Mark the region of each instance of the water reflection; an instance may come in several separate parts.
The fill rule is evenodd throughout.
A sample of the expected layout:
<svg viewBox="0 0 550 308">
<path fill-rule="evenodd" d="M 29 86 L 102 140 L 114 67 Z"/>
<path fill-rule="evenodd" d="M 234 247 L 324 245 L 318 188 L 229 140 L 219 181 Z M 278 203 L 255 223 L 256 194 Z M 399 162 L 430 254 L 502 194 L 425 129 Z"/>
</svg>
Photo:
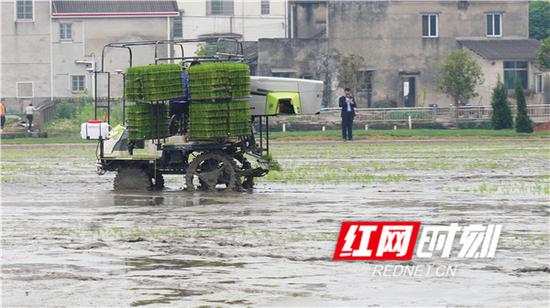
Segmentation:
<svg viewBox="0 0 550 308">
<path fill-rule="evenodd" d="M 143 193 L 145 194 L 113 194 L 113 202 L 114 206 L 159 206 L 164 204 L 165 200 L 164 196 L 153 195 Z"/>
</svg>

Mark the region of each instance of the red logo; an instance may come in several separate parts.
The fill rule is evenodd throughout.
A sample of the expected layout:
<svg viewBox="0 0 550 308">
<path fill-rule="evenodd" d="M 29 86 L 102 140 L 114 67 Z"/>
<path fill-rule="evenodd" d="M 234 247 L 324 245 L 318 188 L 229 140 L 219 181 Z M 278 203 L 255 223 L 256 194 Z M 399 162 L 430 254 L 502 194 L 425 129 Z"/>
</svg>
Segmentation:
<svg viewBox="0 0 550 308">
<path fill-rule="evenodd" d="M 341 228 L 333 259 L 334 260 L 411 260 L 420 226 L 421 222 L 343 222 Z"/>
</svg>

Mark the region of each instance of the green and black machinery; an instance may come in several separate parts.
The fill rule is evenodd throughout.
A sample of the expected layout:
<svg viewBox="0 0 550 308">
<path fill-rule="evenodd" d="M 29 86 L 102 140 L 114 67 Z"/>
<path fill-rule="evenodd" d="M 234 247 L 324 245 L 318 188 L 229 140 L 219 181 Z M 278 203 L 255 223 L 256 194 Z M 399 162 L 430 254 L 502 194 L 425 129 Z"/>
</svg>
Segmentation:
<svg viewBox="0 0 550 308">
<path fill-rule="evenodd" d="M 85 139 L 98 139 L 97 166 L 99 175 L 111 171 L 117 173 L 114 182 L 114 190 L 137 189 L 162 189 L 164 185 L 164 175 L 184 175 L 185 190 L 244 190 L 253 188 L 254 178 L 268 174 L 269 128 L 269 117 L 284 114 L 316 113 L 320 110 L 323 83 L 319 81 L 284 78 L 250 76 L 250 69 L 244 60 L 242 43 L 234 40 L 224 41 L 220 39 L 216 46 L 233 44 L 235 49 L 232 53 L 218 51 L 214 56 L 186 56 L 183 45 L 187 43 L 201 44 L 202 40 L 170 40 L 112 43 L 105 46 L 103 50 L 100 70 L 94 71 L 95 115 L 97 120 L 102 113 L 108 120 L 111 109 L 111 73 L 104 70 L 106 50 L 113 48 L 127 49 L 129 57 L 129 67 L 123 75 L 124 81 L 122 100 L 122 123 L 116 126 L 96 120 L 83 124 L 81 134 Z M 152 46 L 154 50 L 154 62 L 145 66 L 132 66 L 132 60 L 136 47 Z M 101 73 L 107 76 L 107 98 L 102 100 L 98 97 L 97 78 Z M 158 57 L 159 47 L 180 48 L 180 55 L 176 57 Z M 260 137 L 257 143 L 255 136 L 259 132 Z"/>
</svg>

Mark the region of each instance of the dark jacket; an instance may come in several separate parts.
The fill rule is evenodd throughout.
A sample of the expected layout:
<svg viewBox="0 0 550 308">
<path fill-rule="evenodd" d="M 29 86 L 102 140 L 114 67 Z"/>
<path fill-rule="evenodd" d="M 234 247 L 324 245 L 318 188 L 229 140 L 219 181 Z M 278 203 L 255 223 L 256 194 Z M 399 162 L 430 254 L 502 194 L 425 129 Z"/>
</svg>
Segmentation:
<svg viewBox="0 0 550 308">
<path fill-rule="evenodd" d="M 349 116 L 350 114 L 353 118 L 356 114 L 355 110 L 356 106 L 357 108 L 355 100 L 353 96 L 351 96 L 352 102 L 351 107 L 351 111 L 348 111 L 347 109 L 346 96 L 341 96 L 339 99 L 339 107 L 341 107 L 341 117 Z"/>
</svg>

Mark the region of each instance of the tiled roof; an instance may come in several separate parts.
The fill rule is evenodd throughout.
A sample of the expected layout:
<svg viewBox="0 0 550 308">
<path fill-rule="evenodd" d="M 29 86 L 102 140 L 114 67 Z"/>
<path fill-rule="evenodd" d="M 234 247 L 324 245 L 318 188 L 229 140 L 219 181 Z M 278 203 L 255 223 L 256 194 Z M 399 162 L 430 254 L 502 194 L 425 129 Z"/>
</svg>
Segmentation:
<svg viewBox="0 0 550 308">
<path fill-rule="evenodd" d="M 537 50 L 540 45 L 539 41 L 531 39 L 482 39 L 478 40 L 460 39 L 457 41 L 463 46 L 469 49 L 481 57 L 490 60 L 531 60 L 535 59 Z"/>
<path fill-rule="evenodd" d="M 63 16 L 70 15 L 77 16 L 82 15 L 87 16 L 95 14 L 104 14 L 108 15 L 112 14 L 121 15 L 121 13 L 126 13 L 130 16 L 141 13 L 145 14 L 152 13 L 165 14 L 169 16 L 178 14 L 178 10 L 177 1 L 158 1 L 154 0 L 150 1 L 136 1 L 130 0 L 108 1 L 69 0 L 54 0 L 52 3 L 52 16 Z"/>
</svg>

